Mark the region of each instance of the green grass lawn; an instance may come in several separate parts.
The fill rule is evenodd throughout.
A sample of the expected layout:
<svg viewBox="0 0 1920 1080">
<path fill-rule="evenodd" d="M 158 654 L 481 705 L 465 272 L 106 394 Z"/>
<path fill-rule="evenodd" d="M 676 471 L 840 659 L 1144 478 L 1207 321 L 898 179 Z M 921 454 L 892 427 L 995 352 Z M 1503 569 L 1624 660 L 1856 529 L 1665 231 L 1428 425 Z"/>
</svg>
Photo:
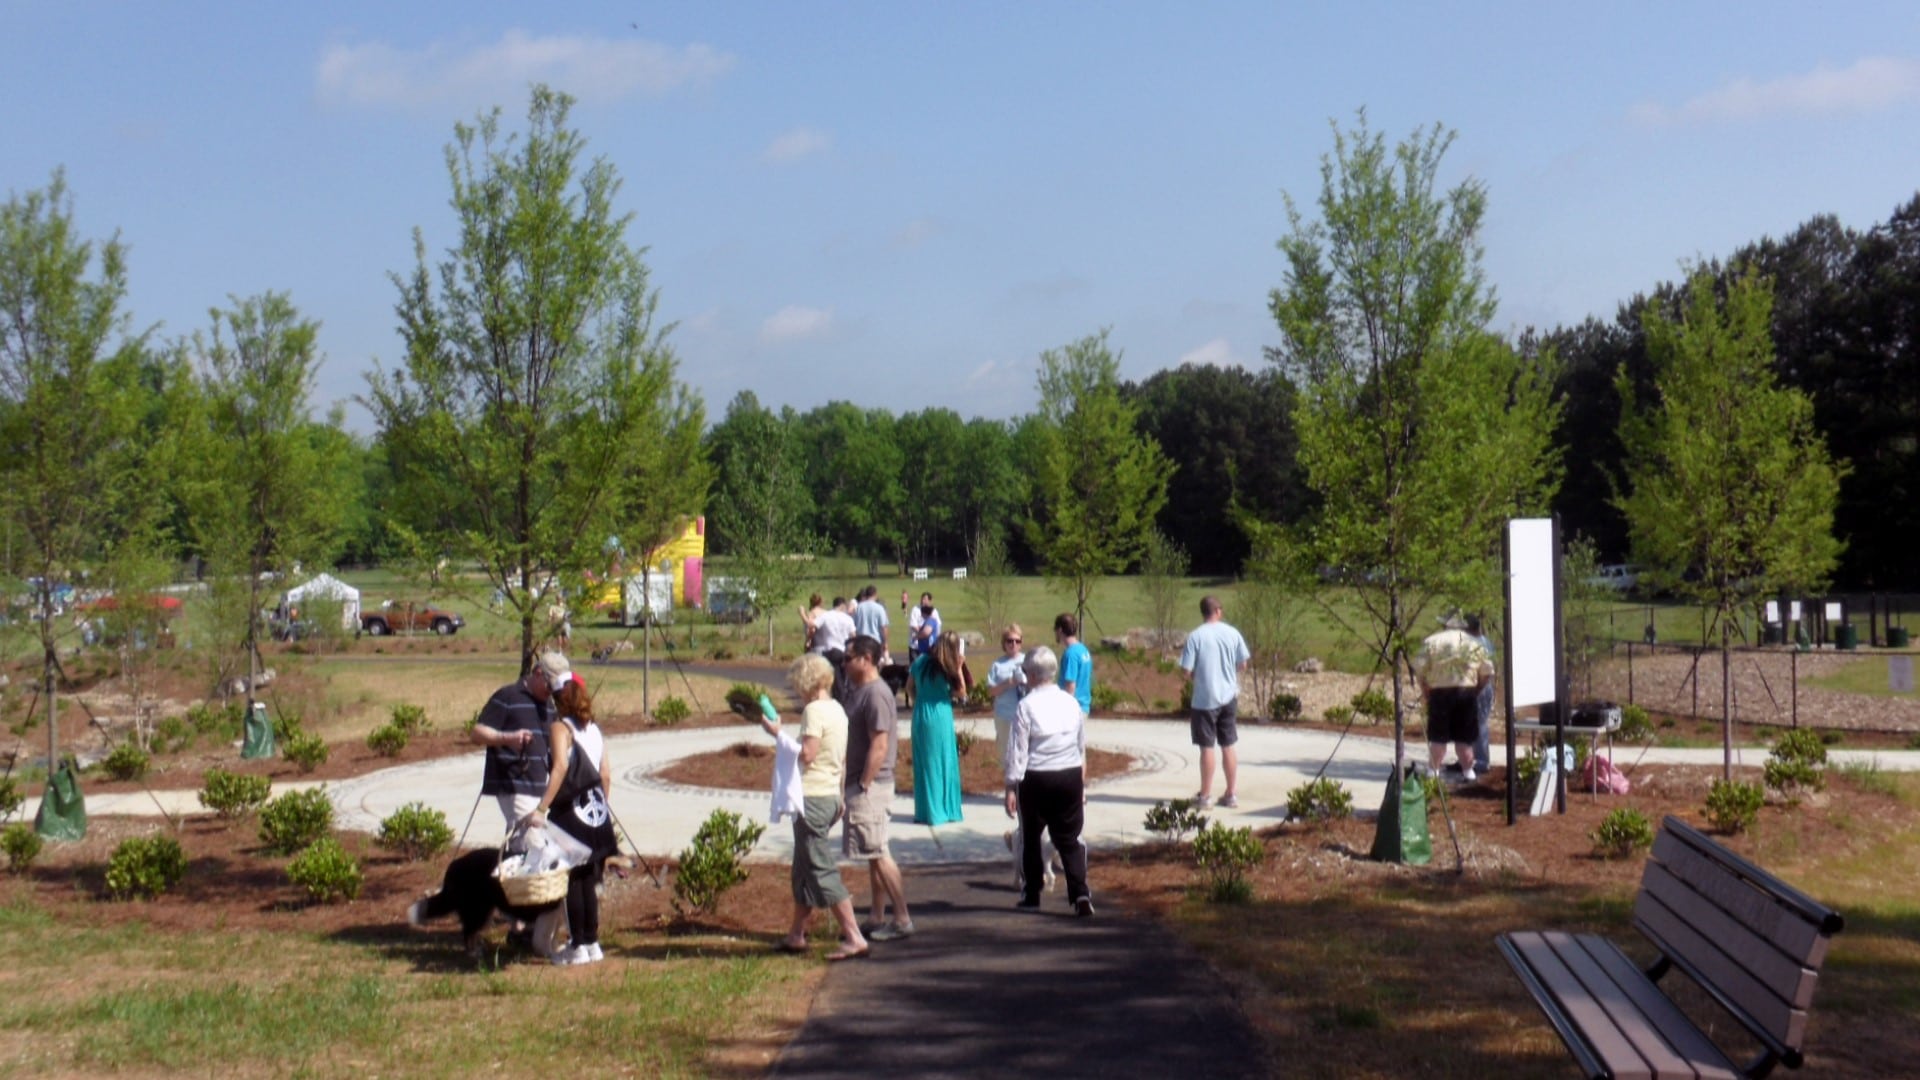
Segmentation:
<svg viewBox="0 0 1920 1080">
<path fill-rule="evenodd" d="M 1889 672 L 1891 656 L 1862 656 L 1829 675 L 1802 679 L 1805 685 L 1822 689 L 1876 696 L 1911 698 L 1915 696 L 1915 691 L 1896 692 L 1890 689 Z M 1908 656 L 1907 660 L 1911 663 L 1914 657 Z"/>
</svg>

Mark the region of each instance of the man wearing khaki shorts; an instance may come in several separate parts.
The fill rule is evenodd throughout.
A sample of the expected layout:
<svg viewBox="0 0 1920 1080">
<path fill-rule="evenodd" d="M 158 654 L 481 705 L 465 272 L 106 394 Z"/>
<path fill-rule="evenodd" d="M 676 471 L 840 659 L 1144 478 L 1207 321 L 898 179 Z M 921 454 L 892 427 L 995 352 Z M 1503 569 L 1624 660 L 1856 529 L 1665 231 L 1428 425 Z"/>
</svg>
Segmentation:
<svg viewBox="0 0 1920 1080">
<path fill-rule="evenodd" d="M 879 639 L 861 634 L 847 643 L 845 672 L 850 688 L 846 705 L 849 720 L 845 797 L 846 819 L 843 831 L 843 854 L 848 858 L 868 861 L 871 881 L 871 941 L 883 942 L 911 936 L 916 931 L 907 904 L 901 872 L 889 853 L 887 830 L 894 790 L 898 717 L 894 695 L 878 675 L 884 650 Z M 892 907 L 892 920 L 884 921 L 888 902 Z"/>
</svg>

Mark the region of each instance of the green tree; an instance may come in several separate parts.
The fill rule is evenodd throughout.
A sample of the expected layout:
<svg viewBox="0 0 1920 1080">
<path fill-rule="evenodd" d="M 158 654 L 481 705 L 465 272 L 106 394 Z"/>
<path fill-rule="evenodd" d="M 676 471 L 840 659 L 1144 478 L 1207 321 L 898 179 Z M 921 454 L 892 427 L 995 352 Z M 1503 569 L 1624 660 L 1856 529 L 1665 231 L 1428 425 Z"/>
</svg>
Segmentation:
<svg viewBox="0 0 1920 1080">
<path fill-rule="evenodd" d="M 1632 552 L 1652 581 L 1711 608 L 1721 637 L 1726 776 L 1730 779 L 1732 751 L 1730 667 L 1727 652 L 1735 616 L 1758 597 L 1782 590 L 1813 590 L 1822 584 L 1841 554 L 1832 525 L 1843 467 L 1833 462 L 1813 423 L 1812 403 L 1804 393 L 1780 385 L 1773 371 L 1771 282 L 1751 272 L 1731 280 L 1723 305 L 1708 272 L 1694 274 L 1678 320 L 1650 310 L 1644 322 L 1653 372 L 1652 394 L 1643 393 L 1623 371 L 1616 384 L 1623 403 L 1622 440 L 1626 447 L 1625 493 L 1617 500 L 1627 519 Z"/>
<path fill-rule="evenodd" d="M 154 441 L 141 436 L 147 393 L 140 377 L 144 354 L 144 336 L 130 333 L 123 305 L 126 289 L 125 251 L 116 236 L 97 247 L 78 235 L 63 173 L 56 171 L 46 189 L 10 196 L 0 211 L 0 507 L 6 515 L 12 568 L 30 581 L 31 618 L 25 621 L 40 651 L 49 764 L 58 760 L 59 648 L 74 622 L 57 617 L 63 585 L 111 586 L 115 566 L 137 564 L 153 544 L 152 530 L 161 511 L 159 462 Z"/>
<path fill-rule="evenodd" d="M 402 370 L 371 375 L 369 401 L 395 478 L 397 510 L 413 533 L 444 556 L 472 560 L 505 598 L 521 627 L 522 671 L 530 667 L 556 584 L 600 566 L 603 545 L 625 520 L 639 519 L 644 495 L 632 482 L 634 448 L 657 444 L 678 457 L 645 465 L 652 474 L 699 467 L 688 439 L 674 436 L 673 418 L 689 415 L 661 400 L 674 400 L 676 359 L 654 323 L 658 302 L 642 252 L 626 241 L 632 216 L 615 213 L 618 173 L 604 158 L 580 167 L 587 140 L 567 123 L 572 99 L 542 86 L 533 89 L 526 132 L 518 137 L 501 134 L 499 110 L 457 128 L 446 158 L 460 238 L 437 267 L 430 266 L 421 233 L 415 232 L 416 267 L 409 276 L 394 275 L 405 358 Z"/>
<path fill-rule="evenodd" d="M 883 409 L 863 410 L 847 402 L 833 402 L 800 416 L 799 436 L 805 448 L 806 479 L 816 513 L 812 528 L 829 548 L 867 559 L 869 577 L 881 556 L 898 559 L 904 546 L 903 513 L 906 459 L 897 441 L 895 418 Z"/>
<path fill-rule="evenodd" d="M 1288 263 L 1285 283 L 1270 296 L 1283 344 L 1269 353 L 1300 392 L 1293 417 L 1306 478 L 1320 506 L 1290 533 L 1298 549 L 1291 557 L 1295 574 L 1302 565 L 1340 568 L 1351 582 L 1366 622 L 1345 627 L 1394 670 L 1396 761 L 1404 752 L 1402 669 L 1435 600 L 1491 607 L 1499 596 L 1498 541 L 1506 519 L 1546 507 L 1558 478 L 1551 440 L 1558 417 L 1547 360 L 1522 358 L 1489 331 L 1496 303 L 1483 281 L 1479 232 L 1487 204 L 1483 185 L 1470 180 L 1444 193 L 1435 190 L 1440 163 L 1454 136 L 1438 128 L 1419 132 L 1390 151 L 1361 114 L 1354 132 L 1334 128 L 1334 152 L 1323 159 L 1318 221 L 1310 222 L 1289 199 L 1290 234 L 1278 243 Z M 1327 615 L 1341 620 L 1341 606 L 1327 602 Z"/>
<path fill-rule="evenodd" d="M 1123 572 L 1141 552 L 1165 497 L 1173 468 L 1156 443 L 1136 431 L 1137 408 L 1121 396 L 1117 356 L 1108 348 L 1106 329 L 1040 356 L 1038 436 L 1042 445 L 1036 471 L 1036 513 L 1028 520 L 1027 533 L 1046 573 L 1072 590 L 1078 617 L 1084 625 L 1087 600 L 1101 576 Z"/>
<path fill-rule="evenodd" d="M 805 478 L 804 447 L 798 436 L 798 419 L 790 407 L 777 414 L 763 407 L 751 391 L 741 391 L 730 403 L 725 417 L 708 436 L 709 452 L 718 472 L 709 521 L 715 544 L 732 556 L 734 569 L 751 583 L 757 609 L 767 622 L 769 655 L 773 652 L 773 619 L 795 595 L 811 569 L 806 563 L 814 548 L 806 527 L 812 512 Z"/>
<path fill-rule="evenodd" d="M 241 624 L 226 628 L 247 659 L 249 711 L 254 704 L 265 590 L 285 588 L 298 565 L 326 566 L 337 553 L 352 492 L 343 469 L 351 445 L 341 430 L 342 412 L 336 407 L 324 425 L 313 423 L 311 397 L 322 358 L 317 345 L 319 323 L 303 318 L 286 294 L 271 292 L 211 311 L 212 331 L 182 346 L 200 362 L 199 419 L 182 436 L 181 468 L 188 518 L 197 548 L 217 575 L 215 588 L 242 590 L 246 598 Z"/>
<path fill-rule="evenodd" d="M 1163 651 L 1170 648 L 1178 619 L 1180 596 L 1187 587 L 1187 579 L 1191 566 L 1187 552 L 1182 546 L 1155 528 L 1150 531 L 1141 557 L 1139 585 L 1147 601 L 1156 649 Z"/>
</svg>

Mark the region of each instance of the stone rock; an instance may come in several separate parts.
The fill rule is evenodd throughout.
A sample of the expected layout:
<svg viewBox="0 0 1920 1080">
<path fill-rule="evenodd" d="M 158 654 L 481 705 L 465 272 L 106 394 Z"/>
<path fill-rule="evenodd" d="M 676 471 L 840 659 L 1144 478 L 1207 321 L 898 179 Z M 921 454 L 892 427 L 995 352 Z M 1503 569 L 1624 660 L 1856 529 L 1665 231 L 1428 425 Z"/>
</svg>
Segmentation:
<svg viewBox="0 0 1920 1080">
<path fill-rule="evenodd" d="M 1300 674 L 1320 674 L 1325 670 L 1323 662 L 1319 658 L 1309 657 L 1296 664 L 1293 670 Z"/>
</svg>

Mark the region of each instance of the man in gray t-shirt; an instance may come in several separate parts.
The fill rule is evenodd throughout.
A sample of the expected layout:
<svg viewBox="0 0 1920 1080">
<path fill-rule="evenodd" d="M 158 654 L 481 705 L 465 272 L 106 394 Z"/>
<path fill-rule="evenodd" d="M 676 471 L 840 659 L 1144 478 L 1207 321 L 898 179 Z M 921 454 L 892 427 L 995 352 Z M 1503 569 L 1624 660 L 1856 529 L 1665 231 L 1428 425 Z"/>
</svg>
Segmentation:
<svg viewBox="0 0 1920 1080">
<path fill-rule="evenodd" d="M 1224 766 L 1225 790 L 1218 805 L 1227 808 L 1237 808 L 1237 708 L 1238 676 L 1250 659 L 1250 652 L 1241 634 L 1223 620 L 1223 608 L 1217 598 L 1210 595 L 1201 599 L 1202 625 L 1188 635 L 1179 661 L 1192 685 L 1190 722 L 1192 742 L 1200 749 L 1201 786 L 1195 801 L 1202 810 L 1210 806 L 1216 752 Z"/>
<path fill-rule="evenodd" d="M 912 935 L 914 927 L 906 901 L 901 873 L 888 848 L 887 830 L 894 793 L 898 716 L 894 695 L 878 675 L 883 651 L 879 640 L 859 634 L 847 645 L 846 671 L 850 688 L 845 705 L 849 720 L 846 756 L 845 819 L 843 834 L 843 855 L 869 862 L 872 927 L 868 939 L 882 942 Z M 885 906 L 890 900 L 893 911 L 892 921 L 884 922 Z"/>
</svg>

